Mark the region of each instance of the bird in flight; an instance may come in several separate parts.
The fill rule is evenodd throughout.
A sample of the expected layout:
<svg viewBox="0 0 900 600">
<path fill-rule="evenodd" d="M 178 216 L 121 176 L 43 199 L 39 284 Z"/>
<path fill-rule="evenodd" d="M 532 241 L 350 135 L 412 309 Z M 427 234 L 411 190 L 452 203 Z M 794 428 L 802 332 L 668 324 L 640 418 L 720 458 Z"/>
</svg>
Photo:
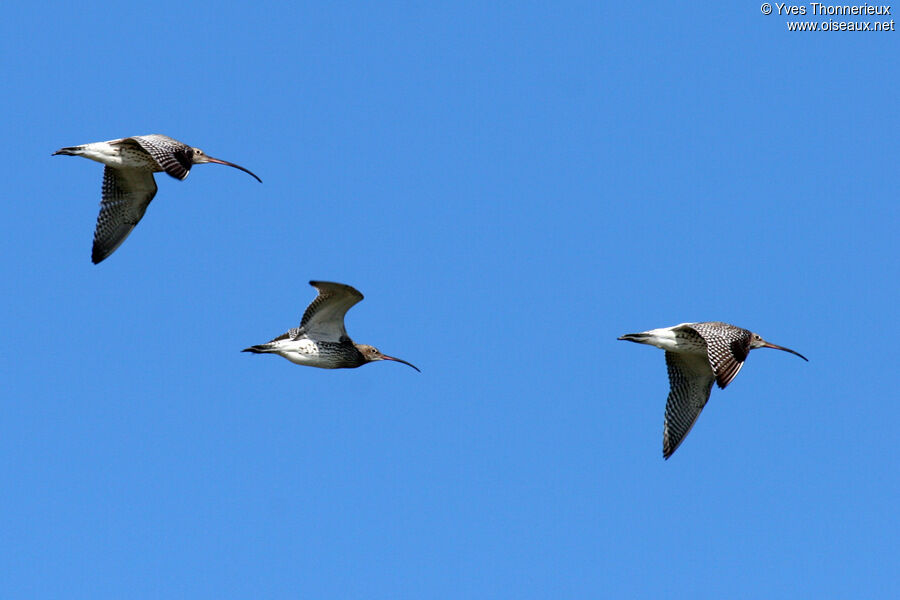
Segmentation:
<svg viewBox="0 0 900 600">
<path fill-rule="evenodd" d="M 733 380 L 742 367 L 751 349 L 772 348 L 792 353 L 806 360 L 804 356 L 790 349 L 767 342 L 759 335 L 748 330 L 721 322 L 700 322 L 696 323 L 684 323 L 671 327 L 624 335 L 617 339 L 655 346 L 665 351 L 670 387 L 665 413 L 663 444 L 663 456 L 667 459 L 672 455 L 692 428 L 709 398 L 713 382 L 723 389 Z"/>
<path fill-rule="evenodd" d="M 266 343 L 252 346 L 242 351 L 260 354 L 269 353 L 277 354 L 296 364 L 329 369 L 358 367 L 371 362 L 387 360 L 403 363 L 419 371 L 417 367 L 404 360 L 385 355 L 372 346 L 354 343 L 345 331 L 344 316 L 350 308 L 363 299 L 363 295 L 351 286 L 333 282 L 310 281 L 310 285 L 318 290 L 318 295 L 307 308 L 299 326 Z"/>
<path fill-rule="evenodd" d="M 255 174 L 241 166 L 206 155 L 203 151 L 164 135 L 150 134 L 62 148 L 52 154 L 80 156 L 105 164 L 101 205 L 94 234 L 92 261 L 95 265 L 104 260 L 121 245 L 141 219 L 158 190 L 152 173 L 164 171 L 176 179 L 182 180 L 186 178 L 194 164 L 213 163 L 227 165 L 246 172 L 262 183 Z"/>
</svg>

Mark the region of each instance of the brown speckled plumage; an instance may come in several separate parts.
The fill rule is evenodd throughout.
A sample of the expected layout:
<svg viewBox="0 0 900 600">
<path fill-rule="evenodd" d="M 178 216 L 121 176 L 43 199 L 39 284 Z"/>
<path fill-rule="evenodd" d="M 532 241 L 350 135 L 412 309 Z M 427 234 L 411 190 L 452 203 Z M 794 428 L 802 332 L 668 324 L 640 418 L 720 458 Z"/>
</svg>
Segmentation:
<svg viewBox="0 0 900 600">
<path fill-rule="evenodd" d="M 670 386 L 670 391 L 666 402 L 663 443 L 663 455 L 668 460 L 690 431 L 708 400 L 714 382 L 724 389 L 739 372 L 751 349 L 765 347 L 778 349 L 796 354 L 805 360 L 803 356 L 792 350 L 769 343 L 753 332 L 722 322 L 681 323 L 675 326 L 622 336 L 618 339 L 656 346 L 666 351 L 666 360 Z"/>
<path fill-rule="evenodd" d="M 193 165 L 211 162 L 228 165 L 244 171 L 259 180 L 257 176 L 241 166 L 208 156 L 201 150 L 164 135 L 150 134 L 63 148 L 53 154 L 82 156 L 105 164 L 101 205 L 94 234 L 92 260 L 95 264 L 104 260 L 121 245 L 144 215 L 158 189 L 152 173 L 163 171 L 179 180 L 185 179 Z"/>
<path fill-rule="evenodd" d="M 372 346 L 354 343 L 346 333 L 344 319 L 348 310 L 363 299 L 363 295 L 353 287 L 343 284 L 319 281 L 309 281 L 320 292 L 304 312 L 300 326 L 292 329 L 266 343 L 248 347 L 242 351 L 259 354 L 268 353 L 277 354 L 296 364 L 330 369 L 359 367 L 370 362 L 385 360 L 400 362 L 418 370 L 418 368 L 404 360 L 385 355 Z"/>
</svg>

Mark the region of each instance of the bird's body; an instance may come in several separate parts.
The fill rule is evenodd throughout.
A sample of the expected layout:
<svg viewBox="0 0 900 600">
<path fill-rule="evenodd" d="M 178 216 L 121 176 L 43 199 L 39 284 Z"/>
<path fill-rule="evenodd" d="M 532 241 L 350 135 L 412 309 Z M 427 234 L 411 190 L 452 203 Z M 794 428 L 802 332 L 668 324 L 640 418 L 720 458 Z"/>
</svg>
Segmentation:
<svg viewBox="0 0 900 600">
<path fill-rule="evenodd" d="M 299 326 L 264 344 L 254 345 L 242 351 L 254 353 L 275 353 L 295 364 L 328 369 L 353 368 L 379 360 L 389 360 L 407 364 L 418 371 L 417 367 L 403 360 L 385 355 L 372 346 L 354 343 L 345 331 L 344 316 L 351 307 L 363 299 L 363 295 L 351 286 L 329 282 L 311 281 L 310 284 L 320 292 L 306 310 Z"/>
<path fill-rule="evenodd" d="M 339 342 L 317 341 L 300 334 L 295 337 L 286 334 L 266 344 L 250 347 L 244 351 L 256 353 L 275 353 L 293 363 L 299 365 L 330 369 L 359 367 L 366 362 L 362 354 L 351 341 Z"/>
<path fill-rule="evenodd" d="M 75 155 L 90 159 L 116 169 L 135 169 L 152 173 L 164 171 L 163 167 L 147 152 L 136 143 L 128 141 L 135 138 L 122 138 L 119 139 L 93 143 L 61 149 L 53 154 Z M 139 138 L 145 139 L 153 136 L 135 136 Z M 180 147 L 173 147 L 173 154 Z"/>
<path fill-rule="evenodd" d="M 231 166 L 244 171 L 260 181 L 256 175 L 241 166 L 206 155 L 203 151 L 163 135 L 154 134 L 142 136 L 136 136 L 63 148 L 53 154 L 79 156 L 105 164 L 102 192 L 101 208 L 95 231 L 92 260 L 96 264 L 105 259 L 121 245 L 143 216 L 158 189 L 152 173 L 164 171 L 178 180 L 185 179 L 193 165 L 211 162 Z"/>
<path fill-rule="evenodd" d="M 668 459 L 689 432 L 709 398 L 713 383 L 724 389 L 734 378 L 742 367 L 751 349 L 767 347 L 786 351 L 807 359 L 795 351 L 767 342 L 758 335 L 745 329 L 721 322 L 700 322 L 696 323 L 683 323 L 672 327 L 649 330 L 644 332 L 624 335 L 617 339 L 652 345 L 665 350 L 670 385 L 665 414 L 663 449 L 664 458 Z"/>
</svg>

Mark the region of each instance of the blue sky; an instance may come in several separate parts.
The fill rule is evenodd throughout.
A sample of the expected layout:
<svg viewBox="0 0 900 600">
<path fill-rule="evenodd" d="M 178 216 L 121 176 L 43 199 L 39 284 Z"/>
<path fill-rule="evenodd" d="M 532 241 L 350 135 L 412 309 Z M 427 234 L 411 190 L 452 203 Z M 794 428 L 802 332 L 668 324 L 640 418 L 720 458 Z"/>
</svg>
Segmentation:
<svg viewBox="0 0 900 600">
<path fill-rule="evenodd" d="M 897 358 L 897 245 L 898 33 L 788 33 L 784 16 L 762 14 L 757 4 L 510 3 L 246 5 L 159 2 L 97 6 L 66 3 L 6 6 L 1 28 L 4 200 L 0 205 L 0 276 L 6 287 L 1 323 L 6 344 L 0 429 L 0 594 L 4 598 L 644 598 L 666 596 L 702 598 L 897 597 Z M 668 386 L 662 351 L 615 340 L 624 333 L 702 320 L 728 320 L 809 357 L 757 350 L 728 390 L 716 390 L 692 432 L 670 461 L 661 459 L 662 417 Z M 265 183 L 223 166 L 198 165 L 184 183 L 158 174 L 159 193 L 133 235 L 102 265 L 89 262 L 103 167 L 85 159 L 49 155 L 61 146 L 161 132 L 255 171 Z M 238 352 L 295 326 L 314 293 L 310 278 L 351 283 L 367 296 L 346 319 L 350 336 L 419 365 L 423 373 L 390 362 L 331 372 Z"/>
</svg>

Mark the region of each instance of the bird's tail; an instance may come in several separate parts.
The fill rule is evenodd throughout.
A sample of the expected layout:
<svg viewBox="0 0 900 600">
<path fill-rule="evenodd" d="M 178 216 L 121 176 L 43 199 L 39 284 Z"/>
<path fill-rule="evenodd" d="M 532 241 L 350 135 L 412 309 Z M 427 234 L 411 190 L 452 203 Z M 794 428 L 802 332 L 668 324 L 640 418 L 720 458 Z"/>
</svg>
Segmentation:
<svg viewBox="0 0 900 600">
<path fill-rule="evenodd" d="M 626 334 L 616 339 L 620 340 L 631 341 L 637 343 L 646 343 L 650 336 L 646 333 L 634 333 L 632 334 Z"/>
<path fill-rule="evenodd" d="M 53 153 L 53 155 L 68 155 L 77 156 L 81 155 L 83 150 L 84 146 L 76 146 L 72 147 L 65 147 L 60 149 Z"/>
<path fill-rule="evenodd" d="M 260 345 L 256 345 L 243 349 L 242 352 L 247 352 L 259 354 L 262 353 L 270 353 L 276 351 L 272 345 L 268 344 L 262 344 Z"/>
</svg>

